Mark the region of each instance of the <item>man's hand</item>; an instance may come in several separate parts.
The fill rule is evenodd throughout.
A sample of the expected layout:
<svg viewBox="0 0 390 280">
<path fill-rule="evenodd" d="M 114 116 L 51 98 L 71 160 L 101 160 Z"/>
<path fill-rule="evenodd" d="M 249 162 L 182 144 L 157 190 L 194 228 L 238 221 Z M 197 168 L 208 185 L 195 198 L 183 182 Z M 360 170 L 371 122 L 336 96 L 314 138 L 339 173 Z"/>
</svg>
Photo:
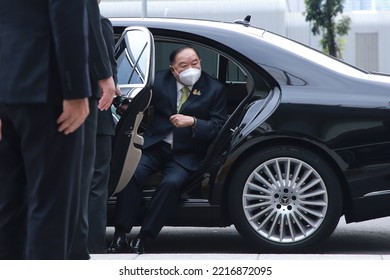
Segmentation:
<svg viewBox="0 0 390 280">
<path fill-rule="evenodd" d="M 98 108 L 101 110 L 105 110 L 109 109 L 112 104 L 113 99 L 115 95 L 116 90 L 114 81 L 112 77 L 112 76 L 106 79 L 100 80 L 99 81 L 99 86 L 101 90 L 102 94 L 102 96 L 100 100 L 99 99 Z"/>
<path fill-rule="evenodd" d="M 116 84 L 115 91 L 115 95 L 117 96 L 121 96 L 122 92 L 121 94 L 121 90 L 119 86 L 117 85 Z"/>
<path fill-rule="evenodd" d="M 170 122 L 176 127 L 185 128 L 183 127 L 188 127 L 194 125 L 194 118 L 191 116 L 184 115 L 180 114 L 175 114 L 170 117 Z"/>
<path fill-rule="evenodd" d="M 57 120 L 57 124 L 59 124 L 58 131 L 62 132 L 66 135 L 72 133 L 80 127 L 83 123 L 87 117 L 89 113 L 89 102 L 87 97 L 82 99 L 71 99 L 63 101 L 63 111 Z"/>
</svg>

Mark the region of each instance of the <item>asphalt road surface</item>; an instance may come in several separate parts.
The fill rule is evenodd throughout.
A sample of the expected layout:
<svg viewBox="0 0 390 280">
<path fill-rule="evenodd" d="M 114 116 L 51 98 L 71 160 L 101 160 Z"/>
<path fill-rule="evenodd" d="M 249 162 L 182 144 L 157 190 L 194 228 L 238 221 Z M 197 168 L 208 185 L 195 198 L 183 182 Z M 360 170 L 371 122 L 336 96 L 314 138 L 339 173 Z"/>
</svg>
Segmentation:
<svg viewBox="0 0 390 280">
<path fill-rule="evenodd" d="M 164 227 L 157 239 L 148 242 L 145 247 L 146 252 L 158 254 L 162 253 L 169 254 L 205 254 L 209 253 L 232 254 L 245 254 L 262 253 L 252 249 L 249 243 L 242 238 L 233 226 L 226 228 L 207 228 L 185 227 Z M 344 218 L 341 218 L 340 223 L 331 237 L 320 246 L 322 247 L 307 253 L 312 254 L 354 254 L 361 255 L 390 255 L 390 217 L 378 219 L 359 223 L 346 224 Z M 111 226 L 107 230 L 107 243 L 111 242 L 114 230 Z M 137 226 L 129 235 L 129 239 L 133 238 L 140 230 Z"/>
</svg>

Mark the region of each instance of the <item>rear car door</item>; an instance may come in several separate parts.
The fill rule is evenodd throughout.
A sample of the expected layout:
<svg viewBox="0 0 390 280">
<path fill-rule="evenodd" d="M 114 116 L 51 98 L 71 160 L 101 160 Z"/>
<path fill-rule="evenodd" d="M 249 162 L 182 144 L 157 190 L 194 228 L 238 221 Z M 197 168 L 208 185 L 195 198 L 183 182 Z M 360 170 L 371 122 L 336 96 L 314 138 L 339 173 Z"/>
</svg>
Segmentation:
<svg viewBox="0 0 390 280">
<path fill-rule="evenodd" d="M 121 89 L 121 99 L 124 103 L 128 103 L 128 107 L 122 114 L 117 124 L 115 137 L 113 147 L 110 176 L 108 188 L 109 196 L 119 192 L 126 186 L 133 174 L 142 154 L 143 136 L 137 133 L 145 110 L 149 105 L 152 95 L 151 88 L 153 83 L 155 70 L 154 63 L 154 43 L 153 36 L 146 27 L 127 27 L 122 34 L 116 45 L 115 53 L 115 57 L 117 61 L 117 72 L 118 84 Z"/>
</svg>

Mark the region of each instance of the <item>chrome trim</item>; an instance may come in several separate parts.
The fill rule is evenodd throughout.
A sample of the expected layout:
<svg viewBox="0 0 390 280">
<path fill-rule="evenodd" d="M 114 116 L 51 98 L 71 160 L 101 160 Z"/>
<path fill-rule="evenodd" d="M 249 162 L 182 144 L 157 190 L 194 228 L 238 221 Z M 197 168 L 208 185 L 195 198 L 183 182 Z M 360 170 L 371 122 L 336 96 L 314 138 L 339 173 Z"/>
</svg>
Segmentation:
<svg viewBox="0 0 390 280">
<path fill-rule="evenodd" d="M 390 194 L 390 190 L 385 190 L 381 191 L 377 191 L 368 193 L 363 196 L 364 197 L 368 197 L 377 196 L 386 195 Z"/>
</svg>

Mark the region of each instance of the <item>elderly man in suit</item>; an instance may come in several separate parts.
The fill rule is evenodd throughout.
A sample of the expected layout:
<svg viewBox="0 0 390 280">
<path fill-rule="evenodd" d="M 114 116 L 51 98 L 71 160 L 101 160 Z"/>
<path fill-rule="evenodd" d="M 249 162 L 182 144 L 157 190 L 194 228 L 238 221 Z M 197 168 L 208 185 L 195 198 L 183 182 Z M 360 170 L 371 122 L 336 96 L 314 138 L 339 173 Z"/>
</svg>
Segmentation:
<svg viewBox="0 0 390 280">
<path fill-rule="evenodd" d="M 166 220 L 173 212 L 180 194 L 180 189 L 190 174 L 198 169 L 210 143 L 216 136 L 227 119 L 225 94 L 223 85 L 206 73 L 201 71 L 201 62 L 198 52 L 190 46 L 184 46 L 172 52 L 170 56 L 170 69 L 156 74 L 153 90 L 152 104 L 154 108 L 154 117 L 151 124 L 144 133 L 144 140 L 143 153 L 134 175 L 126 187 L 118 194 L 116 209 L 116 221 L 114 239 L 108 249 L 108 253 L 119 253 L 130 252 L 140 254 L 144 252 L 144 243 L 149 238 L 155 238 L 163 227 Z M 150 205 L 142 224 L 139 235 L 129 245 L 126 239 L 126 235 L 135 223 L 138 215 L 142 199 L 142 183 L 156 171 L 162 171 L 163 177 L 154 194 Z"/>
<path fill-rule="evenodd" d="M 83 151 L 84 127 L 80 126 L 89 114 L 88 98 L 91 94 L 88 72 L 88 63 L 86 5 L 85 0 L 57 0 L 53 1 L 41 0 L 0 0 L 0 160 L 0 259 L 68 259 L 79 211 L 81 155 Z"/>
</svg>

